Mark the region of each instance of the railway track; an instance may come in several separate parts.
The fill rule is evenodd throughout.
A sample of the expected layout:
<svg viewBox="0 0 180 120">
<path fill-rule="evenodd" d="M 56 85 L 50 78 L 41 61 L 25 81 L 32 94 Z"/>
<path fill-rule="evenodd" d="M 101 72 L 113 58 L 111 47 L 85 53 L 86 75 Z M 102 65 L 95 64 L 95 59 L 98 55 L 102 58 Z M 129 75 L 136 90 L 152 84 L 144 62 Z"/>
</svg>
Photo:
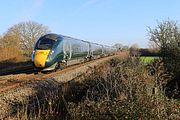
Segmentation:
<svg viewBox="0 0 180 120">
<path fill-rule="evenodd" d="M 31 67 L 24 69 L 23 67 L 23 70 L 18 69 L 17 71 L 7 71 L 12 74 L 9 75 L 1 76 L 0 79 L 0 93 L 2 93 L 10 90 L 15 89 L 24 85 L 28 83 L 31 83 L 42 80 L 47 80 L 45 79 L 52 78 L 54 76 L 61 74 L 63 74 L 69 71 L 72 71 L 76 69 L 81 67 L 82 66 L 87 65 L 94 62 L 105 59 L 111 58 L 114 56 L 111 56 L 107 57 L 90 61 L 83 63 L 79 63 L 73 64 L 69 63 L 71 64 L 65 68 L 61 70 L 59 68 L 56 72 L 44 73 L 34 74 L 33 72 L 33 68 Z M 23 71 L 22 73 L 20 72 Z M 20 74 L 17 74 L 18 73 Z"/>
</svg>

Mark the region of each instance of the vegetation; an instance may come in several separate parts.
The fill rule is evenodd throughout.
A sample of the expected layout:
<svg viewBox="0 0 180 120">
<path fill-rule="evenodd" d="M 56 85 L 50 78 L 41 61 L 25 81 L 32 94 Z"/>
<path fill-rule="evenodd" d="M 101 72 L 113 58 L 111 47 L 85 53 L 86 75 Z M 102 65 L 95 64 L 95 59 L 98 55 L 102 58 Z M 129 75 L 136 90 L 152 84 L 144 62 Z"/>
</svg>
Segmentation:
<svg viewBox="0 0 180 120">
<path fill-rule="evenodd" d="M 49 29 L 45 26 L 41 24 L 35 22 L 29 21 L 27 22 L 22 22 L 15 25 L 9 28 L 7 32 L 0 38 L 0 50 L 2 54 L 0 54 L 0 61 L 13 61 L 11 62 L 21 61 L 25 59 L 26 58 L 30 58 L 32 51 L 34 45 L 36 40 L 41 36 L 49 32 Z"/>
<path fill-rule="evenodd" d="M 169 93 L 169 95 L 174 94 L 176 91 L 176 96 L 179 97 L 180 93 L 180 29 L 176 21 L 167 20 L 159 23 L 158 24 L 154 29 L 149 28 L 150 41 L 154 43 L 160 50 L 160 54 L 162 58 L 162 60 L 167 71 L 168 72 L 173 74 L 173 78 L 169 82 L 168 85 L 167 83 L 169 90 L 166 91 L 171 93 Z"/>
<path fill-rule="evenodd" d="M 160 56 L 159 51 L 159 49 L 157 48 L 141 48 L 138 50 L 141 56 L 158 56 L 156 57 Z"/>
<path fill-rule="evenodd" d="M 131 57 L 132 56 L 138 56 L 139 54 L 139 49 L 138 44 L 133 44 L 129 49 Z"/>
<path fill-rule="evenodd" d="M 32 119 L 68 119 L 79 120 L 83 119 L 87 120 L 102 119 L 108 120 L 131 119 L 155 119 L 159 120 L 164 119 L 179 119 L 179 103 L 172 99 L 167 98 L 161 88 L 163 84 L 157 81 L 163 81 L 166 76 L 165 71 L 162 71 L 162 68 L 154 66 L 155 69 L 154 74 L 150 75 L 150 73 L 141 63 L 136 57 L 130 57 L 125 60 L 121 60 L 117 58 L 113 59 L 107 63 L 99 67 L 96 67 L 91 75 L 81 82 L 76 80 L 65 84 L 61 86 L 59 86 L 59 90 L 52 91 L 51 93 L 46 93 L 46 99 L 44 102 L 39 100 L 36 104 L 37 108 L 22 111 L 17 113 L 17 118 L 24 119 L 29 117 Z"/>
<path fill-rule="evenodd" d="M 140 58 L 141 62 L 145 64 L 149 64 L 153 62 L 154 62 L 155 59 L 159 59 L 159 57 L 155 57 L 145 56 L 141 56 Z"/>
<path fill-rule="evenodd" d="M 18 36 L 17 36 L 10 34 L 7 33 L 7 34 L 3 36 L 0 40 L 0 49 L 1 53 L 0 55 L 0 59 L 1 63 L 3 61 L 18 61 L 22 60 L 23 55 L 22 54 L 22 50 L 21 52 L 19 41 L 20 43 Z"/>
</svg>

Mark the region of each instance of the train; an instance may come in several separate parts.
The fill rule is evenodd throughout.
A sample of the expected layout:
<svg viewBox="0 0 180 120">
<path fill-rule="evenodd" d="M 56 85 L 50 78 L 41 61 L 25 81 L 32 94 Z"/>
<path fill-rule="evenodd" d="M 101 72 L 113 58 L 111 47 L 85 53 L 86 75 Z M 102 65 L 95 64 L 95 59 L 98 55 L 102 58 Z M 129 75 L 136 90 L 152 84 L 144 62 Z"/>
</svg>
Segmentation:
<svg viewBox="0 0 180 120">
<path fill-rule="evenodd" d="M 34 67 L 34 71 L 51 71 L 56 70 L 65 66 L 67 66 L 67 64 L 69 61 L 81 59 L 81 60 L 86 61 L 98 58 L 115 54 L 117 50 L 116 48 L 110 46 L 94 43 L 87 41 L 74 38 L 67 36 L 57 34 L 53 33 L 51 33 L 40 37 L 37 41 L 34 47 L 32 54 L 32 60 Z"/>
</svg>

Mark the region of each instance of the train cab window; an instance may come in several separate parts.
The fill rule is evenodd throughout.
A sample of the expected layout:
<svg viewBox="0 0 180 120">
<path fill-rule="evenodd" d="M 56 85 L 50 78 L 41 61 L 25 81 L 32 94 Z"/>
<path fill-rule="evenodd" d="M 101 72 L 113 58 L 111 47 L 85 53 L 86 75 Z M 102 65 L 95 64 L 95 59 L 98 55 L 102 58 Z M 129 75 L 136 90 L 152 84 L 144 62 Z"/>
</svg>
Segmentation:
<svg viewBox="0 0 180 120">
<path fill-rule="evenodd" d="M 36 49 L 47 50 L 48 49 L 52 49 L 53 45 L 55 44 L 56 40 L 48 39 L 50 38 L 46 38 L 44 39 L 40 39 L 37 44 L 36 47 Z"/>
</svg>

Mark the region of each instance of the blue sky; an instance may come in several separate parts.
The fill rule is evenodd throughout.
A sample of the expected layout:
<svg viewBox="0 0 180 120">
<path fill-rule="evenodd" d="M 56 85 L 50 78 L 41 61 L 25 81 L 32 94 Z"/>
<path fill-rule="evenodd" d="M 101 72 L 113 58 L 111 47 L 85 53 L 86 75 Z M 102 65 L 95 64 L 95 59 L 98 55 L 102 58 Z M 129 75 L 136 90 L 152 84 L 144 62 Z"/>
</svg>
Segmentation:
<svg viewBox="0 0 180 120">
<path fill-rule="evenodd" d="M 8 28 L 20 22 L 27 21 L 31 20 L 42 24 L 48 26 L 51 31 L 55 33 L 61 34 L 102 44 L 110 45 L 114 45 L 116 43 L 120 43 L 124 45 L 131 45 L 136 42 L 140 47 L 148 47 L 148 37 L 147 26 L 153 27 L 157 25 L 157 20 L 160 21 L 169 19 L 173 20 L 180 21 L 180 0 L 1 0 L 0 9 L 0 33 L 1 35 L 6 32 Z"/>
</svg>

